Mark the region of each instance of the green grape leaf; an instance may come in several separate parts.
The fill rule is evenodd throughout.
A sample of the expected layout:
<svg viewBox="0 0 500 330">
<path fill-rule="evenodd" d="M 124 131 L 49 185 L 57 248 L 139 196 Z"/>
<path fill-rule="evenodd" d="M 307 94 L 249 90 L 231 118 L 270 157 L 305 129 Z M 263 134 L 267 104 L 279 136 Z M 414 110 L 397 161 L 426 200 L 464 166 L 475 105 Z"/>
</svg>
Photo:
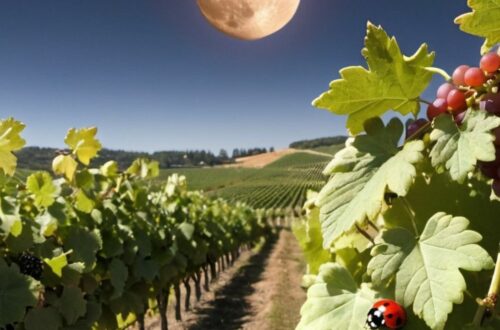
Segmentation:
<svg viewBox="0 0 500 330">
<path fill-rule="evenodd" d="M 97 251 L 101 248 L 101 242 L 100 238 L 96 232 L 90 232 L 82 228 L 71 227 L 67 237 L 64 243 L 65 249 L 73 251 L 71 255 L 71 260 L 78 262 L 83 262 L 85 266 L 85 270 L 89 271 L 93 269 L 96 261 L 96 255 Z"/>
<path fill-rule="evenodd" d="M 57 187 L 55 186 L 49 173 L 45 172 L 37 172 L 30 175 L 27 179 L 26 187 L 29 192 L 34 195 L 34 202 L 37 207 L 48 207 L 54 203 L 57 190 Z"/>
<path fill-rule="evenodd" d="M 482 49 L 482 53 L 488 52 L 495 44 L 500 42 L 500 2 L 497 0 L 468 0 L 468 5 L 473 11 L 460 16 L 455 19 L 455 23 L 460 25 L 460 29 L 465 32 L 477 36 L 482 37 L 486 39 Z"/>
<path fill-rule="evenodd" d="M 40 226 L 40 234 L 46 237 L 52 236 L 57 229 L 58 227 L 58 223 L 57 219 L 52 216 L 49 212 L 45 212 L 42 214 L 37 216 L 35 220 Z"/>
<path fill-rule="evenodd" d="M 52 168 L 55 174 L 59 175 L 63 175 L 70 181 L 72 181 L 77 167 L 78 165 L 77 163 L 72 156 L 68 155 L 59 155 L 53 160 L 52 167 Z"/>
<path fill-rule="evenodd" d="M 394 37 L 390 38 L 383 29 L 368 23 L 365 47 L 362 52 L 367 62 L 369 70 L 362 67 L 347 67 L 340 71 L 341 79 L 331 82 L 329 90 L 314 100 L 313 105 L 319 108 L 325 109 L 337 114 L 348 115 L 346 126 L 353 135 L 360 133 L 363 129 L 363 124 L 367 119 L 380 116 L 391 109 L 405 115 L 411 113 L 417 114 L 420 110 L 418 99 L 420 95 L 430 83 L 433 74 L 424 68 L 433 65 L 434 53 L 428 53 L 427 45 L 423 44 L 412 57 L 407 57 L 403 55 Z"/>
<path fill-rule="evenodd" d="M 65 253 L 59 255 L 52 258 L 44 258 L 44 262 L 51 268 L 52 272 L 58 276 L 58 277 L 62 277 L 62 269 L 68 265 L 67 254 L 71 253 L 73 251 L 67 251 L 69 252 Z"/>
<path fill-rule="evenodd" d="M 0 227 L 2 231 L 9 235 L 11 235 L 14 237 L 19 237 L 22 233 L 23 229 L 23 225 L 20 217 L 17 213 L 16 215 L 2 214 L 0 212 L 0 217 L 1 223 Z"/>
<path fill-rule="evenodd" d="M 375 247 L 373 251 L 374 257 L 368 267 L 375 281 L 382 281 L 388 278 L 396 272 L 396 300 L 406 307 L 413 304 L 413 311 L 433 329 L 443 329 L 449 314 L 453 308 L 453 303 L 460 304 L 463 300 L 463 293 L 466 288 L 466 282 L 459 270 L 476 271 L 493 268 L 494 262 L 487 252 L 477 244 L 482 238 L 479 233 L 466 229 L 470 223 L 466 218 L 456 217 L 440 212 L 431 217 L 428 221 L 419 239 L 414 238 L 411 233 L 403 233 L 404 229 L 391 229 L 383 236 L 385 243 L 380 247 Z"/>
<path fill-rule="evenodd" d="M 116 161 L 108 161 L 100 167 L 100 171 L 102 174 L 103 175 L 109 178 L 113 178 L 113 177 L 117 176 L 118 172 L 118 165 Z"/>
<path fill-rule="evenodd" d="M 76 194 L 75 203 L 75 207 L 80 211 L 85 213 L 90 214 L 94 208 L 95 204 L 93 200 L 86 196 L 86 194 L 81 190 L 79 190 Z"/>
<path fill-rule="evenodd" d="M 70 129 L 66 135 L 65 142 L 77 157 L 79 161 L 85 165 L 89 165 L 91 159 L 95 157 L 102 148 L 102 146 L 99 141 L 95 137 L 97 131 L 97 127 L 89 127 L 91 128 L 74 129 Z"/>
<path fill-rule="evenodd" d="M 320 267 L 319 273 L 314 284 L 310 286 L 307 292 L 307 299 L 301 310 L 301 319 L 296 329 L 299 330 L 311 329 L 320 330 L 341 329 L 346 330 L 354 330 L 363 329 L 366 321 L 366 316 L 375 300 L 375 292 L 370 289 L 365 283 L 360 288 L 347 270 L 341 266 L 335 263 L 326 263 Z"/>
<path fill-rule="evenodd" d="M 25 140 L 19 134 L 24 130 L 25 126 L 24 124 L 11 118 L 7 118 L 9 119 L 0 120 L 0 168 L 5 174 L 10 176 L 14 175 L 15 170 L 17 166 L 17 159 L 12 152 L 21 149 L 25 144 Z"/>
<path fill-rule="evenodd" d="M 26 330 L 59 330 L 62 326 L 62 320 L 58 312 L 55 308 L 51 307 L 45 308 L 35 308 L 30 310 L 27 314 L 24 323 Z"/>
<path fill-rule="evenodd" d="M 292 227 L 293 232 L 303 252 L 303 254 L 308 266 L 308 274 L 318 274 L 319 268 L 322 264 L 332 260 L 332 254 L 327 250 L 323 249 L 323 242 L 321 230 L 321 226 L 319 220 L 319 209 L 316 208 L 311 211 L 306 220 L 300 220 L 294 223 Z"/>
<path fill-rule="evenodd" d="M 465 119 L 462 125 L 458 127 L 451 116 L 440 116 L 435 119 L 434 124 L 434 128 L 430 135 L 431 140 L 436 142 L 430 153 L 432 161 L 432 165 L 436 167 L 446 167 L 449 171 L 452 179 L 462 183 L 469 172 L 472 172 L 478 160 L 483 161 L 493 161 L 495 158 L 495 147 L 493 143 L 494 138 L 490 131 L 500 125 L 500 118 L 492 115 L 488 115 L 485 111 L 468 111 Z"/>
<path fill-rule="evenodd" d="M 138 158 L 140 159 L 136 159 L 126 171 L 127 173 L 138 176 L 142 178 L 151 178 L 159 176 L 159 162 L 143 158 Z"/>
<path fill-rule="evenodd" d="M 124 263 L 120 260 L 115 258 L 112 261 L 109 267 L 110 275 L 111 279 L 111 283 L 114 289 L 113 294 L 111 298 L 112 299 L 119 297 L 122 295 L 125 284 L 128 277 L 128 270 Z"/>
<path fill-rule="evenodd" d="M 384 207 L 384 196 L 387 190 L 395 193 L 399 196 L 406 195 L 416 176 L 415 164 L 423 160 L 424 145 L 422 141 L 413 141 L 406 143 L 400 151 L 397 145 L 403 131 L 403 125 L 399 119 L 393 118 L 385 128 L 380 118 L 374 118 L 364 123 L 367 134 L 359 135 L 354 140 L 348 140 L 345 148 L 337 153 L 332 161 L 325 170 L 325 174 L 331 174 L 331 178 L 318 195 L 317 204 L 320 208 L 320 219 L 322 227 L 325 248 L 329 247 L 333 242 L 345 233 L 352 232 L 356 224 L 363 225 L 367 219 L 374 220 Z"/>
<path fill-rule="evenodd" d="M 57 302 L 57 307 L 60 312 L 68 324 L 74 324 L 78 319 L 86 314 L 87 305 L 82 292 L 79 288 L 75 287 L 64 287 L 64 290 L 60 298 Z"/>
<path fill-rule="evenodd" d="M 22 275 L 16 267 L 8 267 L 0 257 L 0 327 L 10 323 L 22 321 L 24 317 L 26 308 L 35 305 L 37 301 L 37 292 L 35 291 L 31 281 L 27 276 Z"/>
</svg>

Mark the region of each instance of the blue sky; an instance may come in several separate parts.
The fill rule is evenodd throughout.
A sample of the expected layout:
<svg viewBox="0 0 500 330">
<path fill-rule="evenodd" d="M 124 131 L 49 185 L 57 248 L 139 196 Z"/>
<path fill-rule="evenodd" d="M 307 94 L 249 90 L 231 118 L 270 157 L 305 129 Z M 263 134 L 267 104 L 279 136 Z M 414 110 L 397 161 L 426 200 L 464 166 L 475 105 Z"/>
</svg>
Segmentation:
<svg viewBox="0 0 500 330">
<path fill-rule="evenodd" d="M 344 66 L 364 64 L 360 54 L 367 20 L 380 24 L 392 35 L 396 36 L 404 52 L 410 56 L 423 41 L 437 52 L 436 64 L 449 72 L 460 63 L 477 64 L 481 39 L 461 33 L 453 22 L 454 17 L 467 11 L 466 0 L 376 0 L 303 0 L 295 17 L 284 29 L 265 39 L 250 42 L 231 39 L 209 26 L 200 13 L 195 0 L 42 0 L 4 0 L 0 5 L 0 118 L 12 116 L 28 124 L 24 135 L 30 145 L 61 147 L 68 127 L 99 126 L 99 136 L 105 147 L 132 150 L 210 149 L 217 152 L 221 148 L 265 146 L 285 147 L 294 140 L 344 134 L 345 118 L 312 108 L 311 101 L 327 88 L 329 82 L 338 77 L 338 70 Z M 434 89 L 442 81 L 437 77 L 430 89 Z"/>
</svg>

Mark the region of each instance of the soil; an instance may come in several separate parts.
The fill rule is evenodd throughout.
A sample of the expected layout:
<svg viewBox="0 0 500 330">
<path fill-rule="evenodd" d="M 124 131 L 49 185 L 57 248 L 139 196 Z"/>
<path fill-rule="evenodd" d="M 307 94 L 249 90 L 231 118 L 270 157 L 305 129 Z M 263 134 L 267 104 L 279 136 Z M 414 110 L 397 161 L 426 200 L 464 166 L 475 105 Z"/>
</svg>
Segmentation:
<svg viewBox="0 0 500 330">
<path fill-rule="evenodd" d="M 233 330 L 237 329 L 256 330 L 277 330 L 294 329 L 300 318 L 300 307 L 307 296 L 300 286 L 301 278 L 305 267 L 299 246 L 289 229 L 282 229 L 275 238 L 268 241 L 258 250 L 243 252 L 233 266 L 222 272 L 216 282 L 211 284 L 209 292 L 204 292 L 201 300 L 196 303 L 193 296 L 191 300 L 193 308 L 188 312 L 183 311 L 183 321 L 176 321 L 174 311 L 174 299 L 170 302 L 168 312 L 169 330 Z M 160 329 L 158 316 L 146 320 L 146 328 L 152 330 Z M 184 298 L 184 289 L 181 294 Z"/>
<path fill-rule="evenodd" d="M 286 155 L 297 152 L 296 149 L 287 148 L 289 149 L 284 149 L 252 156 L 237 158 L 235 164 L 224 165 L 224 167 L 233 167 L 254 168 L 260 168 L 264 167 L 269 164 Z"/>
</svg>

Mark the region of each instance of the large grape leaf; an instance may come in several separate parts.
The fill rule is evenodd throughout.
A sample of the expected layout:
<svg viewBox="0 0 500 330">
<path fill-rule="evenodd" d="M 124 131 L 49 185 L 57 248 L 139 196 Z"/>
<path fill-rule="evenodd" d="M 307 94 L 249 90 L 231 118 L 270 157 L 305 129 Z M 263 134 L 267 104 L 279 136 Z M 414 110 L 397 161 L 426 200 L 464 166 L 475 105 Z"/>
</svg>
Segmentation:
<svg viewBox="0 0 500 330">
<path fill-rule="evenodd" d="M 26 308 L 34 305 L 37 301 L 36 296 L 37 295 L 28 277 L 23 275 L 14 267 L 8 267 L 2 258 L 0 261 L 0 327 L 15 322 L 21 321 L 24 317 Z"/>
<path fill-rule="evenodd" d="M 72 324 L 76 322 L 78 318 L 83 317 L 86 313 L 87 305 L 82 292 L 79 288 L 75 287 L 65 287 L 63 292 L 60 298 L 57 302 L 56 305 L 58 309 L 61 313 L 68 324 Z"/>
<path fill-rule="evenodd" d="M 311 211 L 306 220 L 298 220 L 301 222 L 296 222 L 292 227 L 293 232 L 302 250 L 308 266 L 308 274 L 318 274 L 319 268 L 322 264 L 332 260 L 332 254 L 323 248 L 323 241 L 321 231 L 321 226 L 319 220 L 319 209 L 316 208 Z"/>
<path fill-rule="evenodd" d="M 433 329 L 443 329 L 449 314 L 453 308 L 453 303 L 460 304 L 463 300 L 463 293 L 466 288 L 466 282 L 459 270 L 478 271 L 494 267 L 494 262 L 487 252 L 477 244 L 482 238 L 479 233 L 466 229 L 470 223 L 466 218 L 456 217 L 440 212 L 430 218 L 419 238 L 415 238 L 411 233 L 403 233 L 405 229 L 391 229 L 383 235 L 385 243 L 373 249 L 374 257 L 368 267 L 374 280 L 378 282 L 388 279 L 396 272 L 396 299 L 406 307 L 413 304 L 413 311 L 420 317 Z"/>
<path fill-rule="evenodd" d="M 455 23 L 460 24 L 460 29 L 465 32 L 474 35 L 485 38 L 486 39 L 481 52 L 485 53 L 491 49 L 495 44 L 500 42 L 500 0 L 468 0 L 468 4 L 472 11 L 456 18 Z"/>
<path fill-rule="evenodd" d="M 24 130 L 25 126 L 24 124 L 11 118 L 9 118 L 4 120 L 0 120 L 0 169 L 6 174 L 11 176 L 14 174 L 17 164 L 17 158 L 11 153 L 20 149 L 25 145 L 25 140 L 19 134 Z"/>
<path fill-rule="evenodd" d="M 362 52 L 368 64 L 368 70 L 360 66 L 343 68 L 340 72 L 341 78 L 330 83 L 330 89 L 313 101 L 313 105 L 319 108 L 326 109 L 336 114 L 348 115 L 346 126 L 353 135 L 362 131 L 365 120 L 374 117 L 380 116 L 391 109 L 402 114 L 419 113 L 419 105 L 418 98 L 430 83 L 433 74 L 423 68 L 433 65 L 434 53 L 428 53 L 427 45 L 423 44 L 412 57 L 407 57 L 403 55 L 394 37 L 390 38 L 382 28 L 368 23 L 365 47 Z"/>
<path fill-rule="evenodd" d="M 60 329 L 62 325 L 62 321 L 61 317 L 56 309 L 52 307 L 47 307 L 45 308 L 35 308 L 30 310 L 27 314 L 24 323 L 26 330 L 56 330 Z"/>
<path fill-rule="evenodd" d="M 296 329 L 301 330 L 311 329 L 318 330 L 330 330 L 334 329 L 351 330 L 356 330 L 363 329 L 366 321 L 366 316 L 372 305 L 375 299 L 375 292 L 370 289 L 365 283 L 360 288 L 347 270 L 338 264 L 334 263 L 326 263 L 320 267 L 320 270 L 315 282 L 308 290 L 307 295 L 307 299 L 301 309 L 301 319 Z"/>
<path fill-rule="evenodd" d="M 495 157 L 494 137 L 490 131 L 500 125 L 500 118 L 495 116 L 489 115 L 484 111 L 469 111 L 462 125 L 458 127 L 451 116 L 440 116 L 434 120 L 434 128 L 430 136 L 431 140 L 436 142 L 430 153 L 433 166 L 438 167 L 444 166 L 448 169 L 453 180 L 463 182 L 469 172 L 473 170 L 478 160 L 483 161 L 493 161 Z"/>
<path fill-rule="evenodd" d="M 124 263 L 119 259 L 114 258 L 111 263 L 109 267 L 111 283 L 114 289 L 111 299 L 117 298 L 122 295 L 125 284 L 128 277 L 128 270 Z"/>
<path fill-rule="evenodd" d="M 337 153 L 332 161 L 325 170 L 325 174 L 332 174 L 330 179 L 318 195 L 317 203 L 320 208 L 320 217 L 325 247 L 329 247 L 331 243 L 345 233 L 353 230 L 356 224 L 363 224 L 367 219 L 374 220 L 384 206 L 384 196 L 387 190 L 391 191 L 400 196 L 406 195 L 416 175 L 415 164 L 422 160 L 424 147 L 423 141 L 412 141 L 404 145 L 401 151 L 397 145 L 403 131 L 403 125 L 399 119 L 393 118 L 385 128 L 380 118 L 375 118 L 364 123 L 367 134 L 359 135 L 353 140 L 348 140 L 345 148 Z"/>
<path fill-rule="evenodd" d="M 102 147 L 101 143 L 95 138 L 97 131 L 97 127 L 89 127 L 91 128 L 74 129 L 70 129 L 66 135 L 65 142 L 70 148 L 77 157 L 79 161 L 85 165 L 89 165 L 90 160 L 95 157 Z"/>
<path fill-rule="evenodd" d="M 27 179 L 26 187 L 30 193 L 34 195 L 34 202 L 37 207 L 48 207 L 54 203 L 57 189 L 52 180 L 52 178 L 49 173 L 45 172 L 37 172 L 30 175 Z"/>
</svg>

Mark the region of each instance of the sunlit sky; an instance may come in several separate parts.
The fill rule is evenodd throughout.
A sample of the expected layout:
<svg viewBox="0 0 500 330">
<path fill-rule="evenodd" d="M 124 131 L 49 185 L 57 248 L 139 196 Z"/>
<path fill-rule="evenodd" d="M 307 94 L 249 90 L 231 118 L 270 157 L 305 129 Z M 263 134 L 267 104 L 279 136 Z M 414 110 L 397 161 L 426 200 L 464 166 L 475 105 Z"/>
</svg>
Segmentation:
<svg viewBox="0 0 500 330">
<path fill-rule="evenodd" d="M 479 57 L 480 39 L 460 32 L 453 22 L 454 17 L 467 11 L 466 0 L 376 0 L 303 0 L 295 17 L 284 29 L 265 39 L 249 42 L 230 38 L 213 29 L 200 14 L 195 0 L 58 0 L 5 0 L 0 3 L 0 118 L 13 116 L 27 124 L 24 135 L 30 145 L 61 147 L 68 127 L 99 126 L 99 137 L 107 148 L 147 151 L 181 149 L 210 149 L 216 152 L 221 148 L 231 150 L 235 147 L 286 147 L 290 142 L 301 139 L 344 134 L 345 118 L 312 108 L 311 101 L 327 88 L 329 82 L 338 77 L 338 70 L 344 66 L 365 64 L 360 54 L 367 20 L 380 24 L 391 34 L 396 36 L 404 52 L 410 56 L 423 41 L 437 52 L 436 64 L 449 72 L 460 63 L 475 64 Z M 431 89 L 435 89 L 442 80 L 436 78 Z"/>
</svg>

